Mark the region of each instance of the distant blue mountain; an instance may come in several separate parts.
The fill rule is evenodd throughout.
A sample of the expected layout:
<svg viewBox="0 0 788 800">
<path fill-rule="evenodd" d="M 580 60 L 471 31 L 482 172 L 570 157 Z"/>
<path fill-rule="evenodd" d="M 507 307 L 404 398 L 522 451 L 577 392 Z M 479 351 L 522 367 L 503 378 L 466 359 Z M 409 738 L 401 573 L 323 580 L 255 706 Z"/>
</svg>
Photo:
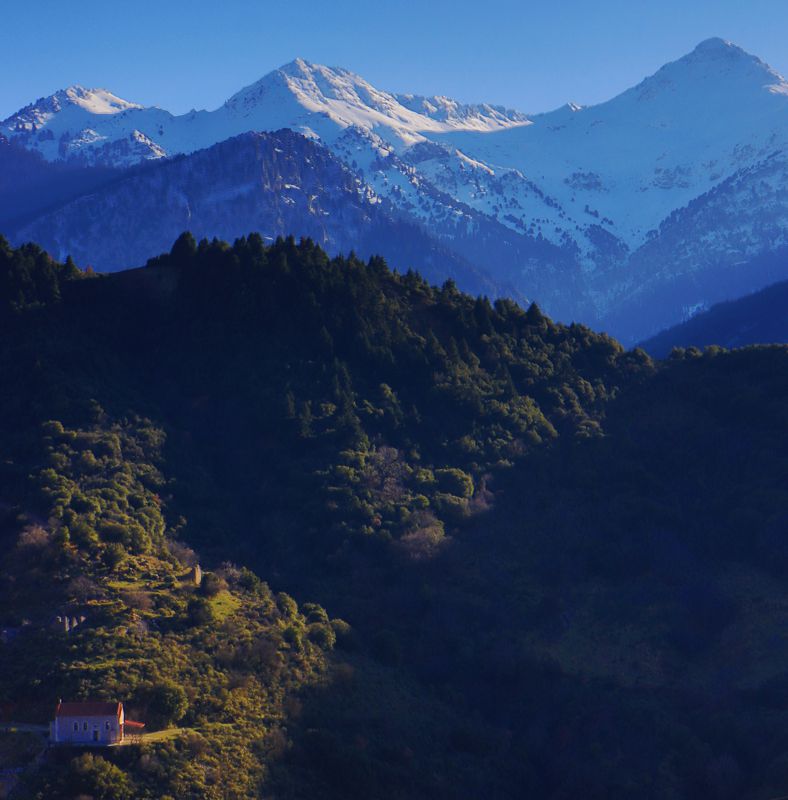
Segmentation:
<svg viewBox="0 0 788 800">
<path fill-rule="evenodd" d="M 642 343 L 642 347 L 653 356 L 666 357 L 673 348 L 704 347 L 715 345 L 730 348 L 759 344 L 788 344 L 788 281 L 781 281 L 759 291 L 736 300 L 721 303 L 681 324 L 668 329 Z M 788 249 L 784 249 L 764 261 L 769 261 L 774 268 L 788 264 Z M 759 266 L 765 272 L 769 265 L 762 262 Z"/>
</svg>

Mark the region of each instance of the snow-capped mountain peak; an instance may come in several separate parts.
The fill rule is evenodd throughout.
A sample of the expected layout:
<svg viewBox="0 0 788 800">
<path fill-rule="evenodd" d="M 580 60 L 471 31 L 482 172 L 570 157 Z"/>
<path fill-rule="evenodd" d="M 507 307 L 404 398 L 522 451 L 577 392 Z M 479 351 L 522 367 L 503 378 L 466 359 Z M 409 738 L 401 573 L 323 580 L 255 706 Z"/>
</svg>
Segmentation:
<svg viewBox="0 0 788 800">
<path fill-rule="evenodd" d="M 114 166 L 126 166 L 163 155 L 163 150 L 144 134 L 130 117 L 148 112 L 143 106 L 123 99 L 105 89 L 90 88 L 74 85 L 36 101 L 0 123 L 0 131 L 28 149 L 37 151 L 49 161 L 74 159 L 90 163 L 105 163 Z"/>
<path fill-rule="evenodd" d="M 528 123 L 525 115 L 488 105 L 467 106 L 445 97 L 399 96 L 379 89 L 349 70 L 324 66 L 297 58 L 236 93 L 215 111 L 196 111 L 176 117 L 161 109 L 145 107 L 124 100 L 107 91 L 74 86 L 39 101 L 0 123 L 0 132 L 41 153 L 48 160 L 77 159 L 87 163 L 113 163 L 122 152 L 122 164 L 191 152 L 247 131 L 272 131 L 287 127 L 331 145 L 350 131 L 383 139 L 392 151 L 403 152 L 432 134 L 460 130 L 489 131 Z"/>
<path fill-rule="evenodd" d="M 694 49 L 690 55 L 701 57 L 710 57 L 714 58 L 738 55 L 742 55 L 746 57 L 750 57 L 747 52 L 730 41 L 717 37 L 711 37 L 700 42 Z"/>
<path fill-rule="evenodd" d="M 282 122 L 292 127 L 312 127 L 314 133 L 325 139 L 329 133 L 328 128 L 337 126 L 342 130 L 351 126 L 369 129 L 384 126 L 396 131 L 403 143 L 411 143 L 421 139 L 417 135 L 420 120 L 417 115 L 402 108 L 391 95 L 378 90 L 362 78 L 349 71 L 310 63 L 299 58 L 270 73 L 231 97 L 223 107 L 231 116 L 245 118 L 251 123 L 270 129 L 272 118 L 282 118 Z M 317 115 L 323 119 L 315 119 L 313 115 Z"/>
<path fill-rule="evenodd" d="M 742 90 L 756 90 L 766 87 L 785 84 L 784 78 L 761 59 L 731 42 L 718 38 L 711 38 L 702 42 L 691 52 L 679 59 L 665 65 L 652 76 L 644 81 L 640 86 L 657 83 L 667 80 L 680 80 L 684 82 L 702 82 L 715 85 L 727 91 L 731 87 Z"/>
<path fill-rule="evenodd" d="M 35 131 L 47 125 L 57 116 L 71 111 L 90 116 L 114 115 L 130 109 L 139 109 L 143 106 L 124 100 L 104 89 L 87 89 L 79 85 L 74 85 L 48 96 L 41 98 L 2 122 L 3 128 L 19 131 Z"/>
<path fill-rule="evenodd" d="M 740 62 L 751 63 L 775 75 L 778 75 L 771 67 L 756 56 L 748 52 L 733 42 L 719 37 L 711 37 L 701 42 L 689 53 L 678 60 L 685 62 L 696 62 L 717 63 L 726 62 L 731 63 Z"/>
<path fill-rule="evenodd" d="M 454 130 L 494 130 L 527 123 L 527 117 L 521 113 L 486 104 L 466 105 L 443 96 L 429 97 L 394 94 L 378 89 L 360 76 L 348 70 L 316 64 L 297 58 L 242 90 L 229 99 L 224 107 L 231 116 L 246 118 L 250 123 L 258 119 L 268 129 L 272 129 L 271 117 L 282 118 L 283 123 L 307 133 L 312 133 L 329 142 L 337 136 L 337 130 L 329 131 L 332 125 L 340 131 L 353 127 L 373 132 L 381 130 L 396 148 L 403 149 L 424 140 L 426 134 Z M 324 119 L 315 119 L 314 115 L 319 115 Z"/>
<path fill-rule="evenodd" d="M 462 151 L 492 166 L 515 168 L 539 184 L 581 228 L 600 223 L 632 249 L 642 244 L 668 215 L 739 170 L 788 145 L 788 85 L 779 74 L 755 56 L 721 39 L 709 39 L 683 57 L 666 65 L 634 87 L 604 103 L 579 109 L 566 106 L 551 113 L 532 117 L 532 124 L 478 136 L 471 132 L 451 133 L 441 137 Z M 566 226 L 558 222 L 544 235 L 561 236 Z"/>
<path fill-rule="evenodd" d="M 62 92 L 71 104 L 75 105 L 92 114 L 116 114 L 129 109 L 140 109 L 141 105 L 127 101 L 102 88 L 87 89 L 77 85 L 73 85 Z"/>
<path fill-rule="evenodd" d="M 729 41 L 713 37 L 609 101 L 591 107 L 569 103 L 549 113 L 530 116 L 489 104 L 465 104 L 442 95 L 399 94 L 379 89 L 354 72 L 295 59 L 240 90 L 215 111 L 195 111 L 178 116 L 125 101 L 105 90 L 72 87 L 28 106 L 0 125 L 0 135 L 55 162 L 61 160 L 120 167 L 197 151 L 247 132 L 289 129 L 319 141 L 352 170 L 364 191 L 440 235 L 478 248 L 478 258 L 493 258 L 490 246 L 506 243 L 494 258 L 530 275 L 528 291 L 537 286 L 545 303 L 559 298 L 571 309 L 554 264 L 578 270 L 573 280 L 587 287 L 586 299 L 601 315 L 615 302 L 607 283 L 637 263 L 643 275 L 655 262 L 650 255 L 669 230 L 680 245 L 660 251 L 659 264 L 691 264 L 756 252 L 788 241 L 782 208 L 788 159 L 788 83 L 773 68 Z M 770 229 L 746 214 L 753 203 L 762 221 L 765 197 L 774 209 Z M 699 210 L 714 202 L 715 212 L 705 217 Z M 540 259 L 549 264 L 544 278 Z"/>
</svg>

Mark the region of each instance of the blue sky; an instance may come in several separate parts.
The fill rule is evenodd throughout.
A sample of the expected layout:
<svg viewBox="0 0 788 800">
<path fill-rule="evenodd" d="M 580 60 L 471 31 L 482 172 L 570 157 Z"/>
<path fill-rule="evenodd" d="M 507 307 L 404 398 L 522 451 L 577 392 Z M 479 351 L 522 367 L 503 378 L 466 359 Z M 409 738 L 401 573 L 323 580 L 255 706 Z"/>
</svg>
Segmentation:
<svg viewBox="0 0 788 800">
<path fill-rule="evenodd" d="M 567 101 L 593 103 L 607 99 L 713 35 L 732 40 L 784 73 L 788 72 L 788 3 L 783 0 L 558 0 L 535 2 L 528 0 L 289 0 L 133 0 L 123 3 L 99 0 L 21 2 L 3 4 L 3 41 L 0 50 L 0 119 L 34 99 L 74 83 L 105 87 L 130 100 L 163 106 L 175 112 L 219 106 L 230 94 L 297 56 L 357 71 L 380 88 L 428 94 L 443 93 L 465 101 L 490 101 L 530 112 L 547 111 Z"/>
</svg>

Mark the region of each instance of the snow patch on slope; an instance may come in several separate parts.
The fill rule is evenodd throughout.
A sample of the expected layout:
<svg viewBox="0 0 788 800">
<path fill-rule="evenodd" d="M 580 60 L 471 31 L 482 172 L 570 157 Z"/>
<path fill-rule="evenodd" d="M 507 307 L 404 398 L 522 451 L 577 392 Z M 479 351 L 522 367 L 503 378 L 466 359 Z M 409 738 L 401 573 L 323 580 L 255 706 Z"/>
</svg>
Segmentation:
<svg viewBox="0 0 788 800">
<path fill-rule="evenodd" d="M 758 59 L 724 40 L 712 39 L 700 44 L 691 54 L 667 65 L 632 89 L 601 105 L 590 107 L 567 106 L 552 113 L 532 117 L 533 124 L 481 135 L 469 131 L 448 133 L 441 138 L 449 144 L 495 168 L 516 168 L 554 198 L 579 227 L 587 227 L 589 216 L 599 221 L 631 247 L 641 244 L 667 215 L 717 184 L 736 171 L 788 146 L 788 85 L 780 75 Z"/>
<path fill-rule="evenodd" d="M 780 233 L 785 175 L 754 168 L 788 149 L 788 84 L 775 70 L 729 42 L 711 39 L 608 102 L 592 107 L 569 103 L 551 113 L 529 116 L 488 104 L 466 105 L 442 96 L 429 97 L 383 92 L 353 72 L 295 60 L 237 93 L 215 111 L 195 111 L 179 116 L 129 103 L 106 92 L 73 87 L 32 105 L 0 124 L 0 133 L 51 160 L 68 159 L 121 166 L 200 150 L 245 132 L 292 129 L 324 144 L 358 175 L 360 189 L 376 202 L 389 201 L 400 213 L 447 238 L 455 236 L 466 245 L 480 227 L 508 242 L 499 224 L 518 234 L 535 255 L 517 262 L 533 282 L 542 274 L 555 274 L 556 259 L 571 264 L 578 282 L 569 291 L 584 291 L 600 314 L 643 281 L 646 270 L 685 272 L 734 251 L 740 259 L 784 241 Z M 738 249 L 720 225 L 727 218 L 742 243 Z M 724 208 L 743 213 L 748 225 L 733 225 Z M 767 227 L 756 220 L 767 206 L 774 210 Z M 709 196 L 718 187 L 726 187 L 712 206 Z M 732 191 L 731 176 L 745 175 Z M 681 214 L 695 203 L 701 211 Z M 755 216 L 746 214 L 748 197 Z M 674 250 L 659 249 L 668 240 Z"/>
</svg>

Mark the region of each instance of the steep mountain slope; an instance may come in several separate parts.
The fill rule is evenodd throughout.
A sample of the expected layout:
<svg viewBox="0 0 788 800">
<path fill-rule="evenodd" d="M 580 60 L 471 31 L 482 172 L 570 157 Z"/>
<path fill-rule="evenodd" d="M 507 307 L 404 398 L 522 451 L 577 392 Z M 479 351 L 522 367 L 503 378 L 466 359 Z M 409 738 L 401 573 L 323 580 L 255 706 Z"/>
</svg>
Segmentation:
<svg viewBox="0 0 788 800">
<path fill-rule="evenodd" d="M 700 44 L 691 54 L 667 65 L 632 89 L 603 104 L 590 107 L 568 107 L 552 113 L 531 118 L 532 124 L 484 136 L 465 132 L 444 137 L 462 150 L 488 164 L 515 168 L 538 181 L 541 188 L 555 197 L 566 211 L 575 203 L 574 217 L 581 220 L 584 207 L 597 214 L 603 225 L 634 250 L 672 213 L 740 170 L 760 162 L 788 144 L 788 83 L 763 62 L 730 43 L 715 38 Z"/>
<path fill-rule="evenodd" d="M 788 179 L 788 161 L 785 154 L 778 152 L 753 166 L 743 169 L 663 222 L 658 233 L 634 253 L 628 266 L 629 276 L 615 291 L 604 321 L 613 329 L 639 330 L 650 334 L 665 327 L 666 320 L 683 320 L 700 310 L 719 302 L 739 297 L 786 277 L 785 251 L 788 244 L 788 196 L 785 189 Z"/>
<path fill-rule="evenodd" d="M 787 219 L 785 153 L 788 142 L 788 83 L 765 63 L 728 42 L 713 38 L 613 100 L 594 107 L 570 107 L 531 119 L 531 125 L 483 136 L 467 133 L 450 134 L 442 138 L 488 165 L 517 169 L 537 182 L 568 218 L 557 227 L 577 225 L 587 233 L 604 230 L 616 251 L 610 269 L 600 269 L 599 256 L 576 236 L 582 262 L 589 267 L 588 285 L 603 324 L 624 335 L 658 329 L 666 319 L 679 319 L 697 305 L 710 304 L 763 285 L 771 277 L 743 270 L 740 280 L 728 276 L 733 268 L 784 245 Z M 652 320 L 642 316 L 647 305 L 652 306 Z M 589 216 L 598 222 L 589 227 Z"/>
<path fill-rule="evenodd" d="M 0 124 L 0 130 L 26 148 L 40 152 L 47 159 L 116 166 L 190 153 L 244 132 L 291 129 L 319 139 L 362 176 L 375 192 L 431 228 L 448 218 L 465 232 L 474 231 L 479 221 L 466 214 L 469 205 L 513 230 L 508 239 L 518 241 L 518 248 L 534 249 L 532 221 L 507 213 L 518 208 L 520 195 L 527 195 L 544 216 L 552 218 L 552 202 L 514 170 L 498 170 L 499 174 L 446 146 L 424 148 L 429 136 L 456 130 L 491 131 L 529 123 L 523 114 L 488 105 L 466 106 L 449 99 L 390 94 L 377 89 L 356 74 L 296 60 L 233 95 L 221 108 L 175 116 L 156 108 L 146 108 L 120 100 L 104 90 L 87 90 L 77 86 L 38 101 Z M 516 268 L 516 262 L 509 257 L 503 269 Z M 412 158 L 397 157 L 416 147 Z M 485 219 L 481 226 L 488 229 L 491 220 Z"/>
<path fill-rule="evenodd" d="M 165 249 L 186 228 L 199 238 L 219 236 L 229 240 L 259 230 L 267 241 L 287 235 L 310 237 L 333 254 L 353 250 L 365 257 L 383 251 L 402 271 L 414 267 L 438 281 L 451 277 L 478 293 L 499 294 L 505 285 L 500 274 L 495 281 L 468 261 L 447 250 L 414 223 L 397 219 L 390 208 L 322 146 L 287 129 L 274 134 L 248 133 L 193 154 L 148 165 L 11 231 L 14 241 L 39 240 L 54 256 L 63 259 L 69 254 L 99 270 L 114 271 L 146 261 L 152 253 Z"/>
<path fill-rule="evenodd" d="M 674 347 L 696 347 L 701 348 L 714 345 L 730 348 L 761 344 L 788 343 L 788 282 L 782 281 L 757 292 L 732 301 L 721 303 L 693 317 L 686 322 L 669 329 L 646 341 L 642 345 L 648 352 L 658 357 L 666 357 Z M 777 273 L 788 258 L 788 251 L 783 250 L 769 258 L 763 267 Z"/>
<path fill-rule="evenodd" d="M 155 728 L 172 720 L 192 728 L 151 747 L 103 754 L 120 769 L 118 797 L 251 798 L 263 793 L 285 798 L 504 796 L 522 768 L 473 744 L 480 734 L 492 744 L 503 739 L 497 724 L 481 719 L 472 729 L 463 713 L 399 664 L 400 640 L 377 598 L 396 584 L 396 574 L 418 581 L 418 565 L 450 545 L 454 527 L 484 504 L 486 470 L 563 432 L 592 427 L 608 389 L 583 379 L 593 360 L 610 389 L 649 362 L 584 329 L 556 327 L 538 312 L 503 301 L 494 308 L 451 287 L 432 288 L 416 275 L 393 275 L 382 261 L 330 260 L 312 243 L 279 242 L 269 249 L 256 235 L 233 245 L 180 242 L 148 268 L 102 277 L 84 275 L 31 246 L 13 252 L 0 241 L 0 364 L 15 393 L 1 393 L 0 624 L 19 633 L 9 645 L 0 641 L 0 697 L 46 714 L 46 694 L 121 696 Z M 267 551 L 274 590 L 296 591 L 313 581 L 370 622 L 363 632 L 283 593 L 273 593 L 247 570 L 226 564 L 215 571 L 220 581 L 198 590 L 182 580 L 189 553 L 173 539 L 187 535 L 213 565 Z M 59 798 L 85 790 L 97 775 L 67 752 L 27 778 L 28 794 Z M 68 637 L 48 623 L 55 610 L 86 615 L 85 625 Z M 241 519 L 237 551 L 216 549 Z M 527 396 L 517 395 L 513 380 L 534 387 Z"/>
<path fill-rule="evenodd" d="M 22 223 L 66 202 L 84 193 L 105 185 L 126 171 L 110 167 L 87 167 L 70 162 L 47 162 L 38 152 L 26 150 L 17 142 L 12 142 L 0 134 L 0 230 L 8 232 Z"/>
<path fill-rule="evenodd" d="M 618 97 L 594 107 L 569 106 L 535 117 L 486 105 L 463 105 L 443 97 L 428 98 L 383 92 L 353 73 L 296 60 L 238 92 L 218 109 L 178 115 L 120 100 L 108 92 L 74 87 L 30 106 L 0 124 L 0 133 L 53 163 L 124 166 L 196 152 L 240 133 L 288 128 L 320 141 L 361 178 L 369 190 L 483 270 L 497 272 L 562 319 L 579 319 L 608 328 L 630 343 L 686 317 L 692 310 L 755 289 L 785 275 L 762 275 L 745 267 L 783 245 L 788 216 L 785 205 L 788 83 L 767 65 L 729 42 L 712 38 Z M 150 243 L 149 255 L 163 245 L 159 239 Z"/>
</svg>

